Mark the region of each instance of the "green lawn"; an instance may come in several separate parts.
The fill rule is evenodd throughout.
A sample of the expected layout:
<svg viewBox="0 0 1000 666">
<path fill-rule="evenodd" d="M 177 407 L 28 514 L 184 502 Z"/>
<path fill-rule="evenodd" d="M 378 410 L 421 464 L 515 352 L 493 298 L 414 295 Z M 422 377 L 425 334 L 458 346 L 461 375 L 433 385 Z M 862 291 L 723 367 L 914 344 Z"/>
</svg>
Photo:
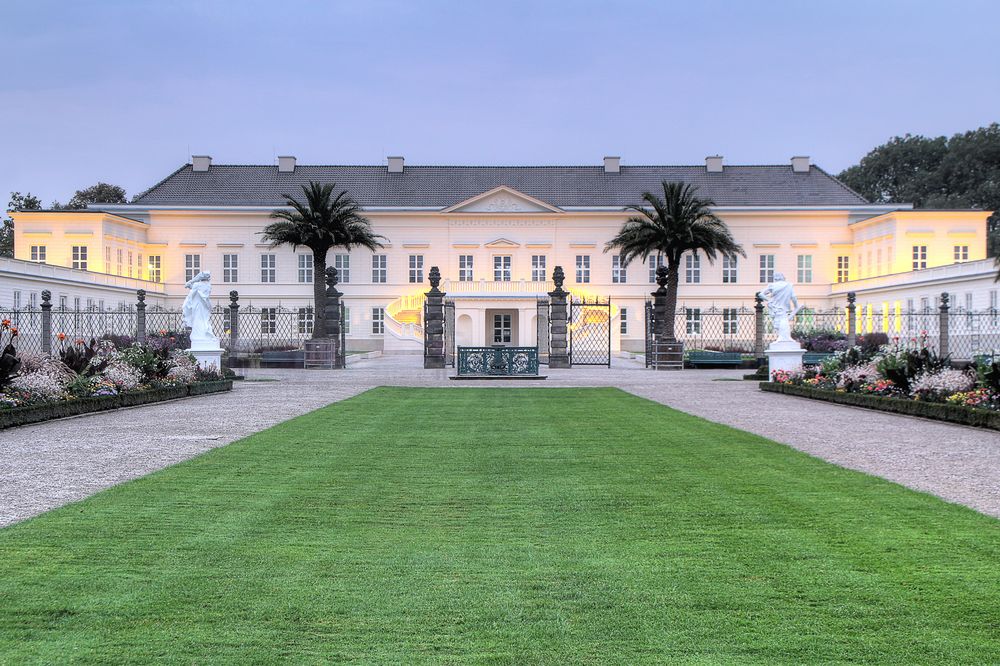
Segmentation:
<svg viewBox="0 0 1000 666">
<path fill-rule="evenodd" d="M 808 662 L 983 663 L 1000 661 L 1000 522 L 880 480 L 835 467 L 766 440 L 698 419 L 612 389 L 390 389 L 386 387 L 308 414 L 218 450 L 0 532 L 0 663 L 261 663 L 354 660 L 367 663 L 745 663 Z"/>
</svg>

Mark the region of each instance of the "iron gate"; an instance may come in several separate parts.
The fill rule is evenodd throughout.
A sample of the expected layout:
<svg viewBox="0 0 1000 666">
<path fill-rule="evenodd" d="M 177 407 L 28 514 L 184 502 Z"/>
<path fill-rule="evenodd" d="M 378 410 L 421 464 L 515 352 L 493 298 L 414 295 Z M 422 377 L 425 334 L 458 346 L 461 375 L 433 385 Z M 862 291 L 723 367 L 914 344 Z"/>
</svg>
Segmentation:
<svg viewBox="0 0 1000 666">
<path fill-rule="evenodd" d="M 612 315 L 610 298 L 603 301 L 596 299 L 592 301 L 574 301 L 569 305 L 568 340 L 570 365 L 603 365 L 611 367 L 611 337 Z"/>
<path fill-rule="evenodd" d="M 538 362 L 542 364 L 548 364 L 550 337 L 549 314 L 549 301 L 546 299 L 539 299 L 536 304 L 536 344 L 538 351 Z"/>
</svg>

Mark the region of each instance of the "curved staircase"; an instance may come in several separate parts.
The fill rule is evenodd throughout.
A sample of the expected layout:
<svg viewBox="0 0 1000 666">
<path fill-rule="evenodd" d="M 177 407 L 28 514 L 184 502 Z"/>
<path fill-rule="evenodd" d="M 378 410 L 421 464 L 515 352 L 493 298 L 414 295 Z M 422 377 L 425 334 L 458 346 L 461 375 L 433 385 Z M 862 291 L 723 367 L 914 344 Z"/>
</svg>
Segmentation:
<svg viewBox="0 0 1000 666">
<path fill-rule="evenodd" d="M 423 310 L 425 298 L 423 293 L 402 296 L 388 304 L 385 309 L 385 322 L 384 353 L 423 353 L 424 333 L 422 324 Z"/>
</svg>

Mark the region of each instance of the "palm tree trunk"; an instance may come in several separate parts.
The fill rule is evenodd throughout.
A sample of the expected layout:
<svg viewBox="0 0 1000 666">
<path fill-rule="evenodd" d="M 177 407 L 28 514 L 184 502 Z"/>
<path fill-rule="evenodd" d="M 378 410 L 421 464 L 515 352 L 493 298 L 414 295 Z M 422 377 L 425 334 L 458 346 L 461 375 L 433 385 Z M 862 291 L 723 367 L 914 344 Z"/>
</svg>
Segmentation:
<svg viewBox="0 0 1000 666">
<path fill-rule="evenodd" d="M 314 339 L 326 337 L 325 318 L 326 287 L 325 282 L 327 252 L 313 251 L 314 267 L 313 283 L 314 295 L 314 326 L 312 337 Z"/>
<path fill-rule="evenodd" d="M 676 342 L 675 327 L 675 323 L 679 282 L 679 262 L 675 263 L 668 260 L 668 271 L 666 289 L 666 319 L 664 331 L 666 341 L 671 342 Z"/>
</svg>

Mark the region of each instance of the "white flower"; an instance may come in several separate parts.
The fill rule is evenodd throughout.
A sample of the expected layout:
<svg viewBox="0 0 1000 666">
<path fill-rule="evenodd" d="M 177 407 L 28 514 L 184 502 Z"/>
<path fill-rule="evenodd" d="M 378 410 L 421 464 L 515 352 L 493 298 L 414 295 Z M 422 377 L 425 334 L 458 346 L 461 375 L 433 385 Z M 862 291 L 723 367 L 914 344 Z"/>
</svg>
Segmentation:
<svg viewBox="0 0 1000 666">
<path fill-rule="evenodd" d="M 32 396 L 51 400 L 61 397 L 65 391 L 64 384 L 57 376 L 45 371 L 39 371 L 20 375 L 10 382 L 10 387 L 16 391 L 22 391 L 31 394 Z"/>
<path fill-rule="evenodd" d="M 974 386 L 974 381 L 969 375 L 962 371 L 954 369 L 944 369 L 937 372 L 928 372 L 920 375 L 911 383 L 911 394 L 915 395 L 922 394 L 937 394 L 945 396 L 970 390 Z"/>
<path fill-rule="evenodd" d="M 119 391 L 124 390 L 133 390 L 137 388 L 141 385 L 144 378 L 142 372 L 136 368 L 124 362 L 113 362 L 104 369 L 101 373 L 101 377 L 112 383 Z"/>
</svg>

